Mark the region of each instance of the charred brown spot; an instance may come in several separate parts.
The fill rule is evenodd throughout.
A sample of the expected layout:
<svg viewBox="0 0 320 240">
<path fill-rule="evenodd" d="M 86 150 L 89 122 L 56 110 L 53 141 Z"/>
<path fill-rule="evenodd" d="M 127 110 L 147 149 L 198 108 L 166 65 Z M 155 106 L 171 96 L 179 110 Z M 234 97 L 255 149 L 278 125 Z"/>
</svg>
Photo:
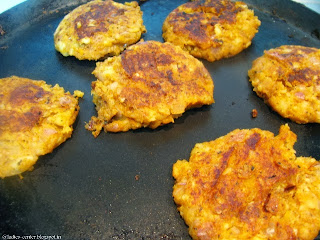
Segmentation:
<svg viewBox="0 0 320 240">
<path fill-rule="evenodd" d="M 176 86 L 181 85 L 181 83 L 175 80 L 174 77 L 174 73 L 170 70 L 169 69 L 166 73 L 168 81 L 170 82 L 172 86 Z"/>
<path fill-rule="evenodd" d="M 0 133 L 7 131 L 13 132 L 26 131 L 31 129 L 38 124 L 39 121 L 42 116 L 42 112 L 40 108 L 34 107 L 28 111 L 24 113 L 16 112 L 18 111 L 10 111 L 2 110 L 0 113 Z"/>
<path fill-rule="evenodd" d="M 171 58 L 173 57 L 167 54 L 161 53 L 159 54 L 158 54 L 155 56 L 156 58 L 157 65 L 169 65 L 175 61 Z"/>
<path fill-rule="evenodd" d="M 264 212 L 265 214 L 278 212 L 278 201 L 276 196 L 270 195 L 270 191 L 274 185 L 279 182 L 287 183 L 288 187 L 284 189 L 285 193 L 294 189 L 294 185 L 289 183 L 292 175 L 296 174 L 297 169 L 284 159 L 281 152 L 267 150 L 263 144 L 258 144 L 262 137 L 259 133 L 253 133 L 245 140 L 244 149 L 240 150 L 235 147 L 230 149 L 224 153 L 219 166 L 213 169 L 214 173 L 212 179 L 214 183 L 214 188 L 210 196 L 219 195 L 225 202 L 225 208 L 219 203 L 215 208 L 221 209 L 227 211 L 225 214 L 233 214 L 237 212 L 242 221 L 246 222 L 253 226 L 255 219 Z M 230 176 L 221 174 L 222 168 L 226 164 L 226 160 L 232 167 L 236 160 L 237 168 L 233 171 L 239 174 L 236 175 L 232 174 Z M 282 164 L 287 166 L 284 168 L 275 166 L 270 159 L 282 159 Z M 247 202 L 248 196 L 250 200 L 251 194 L 255 194 L 255 205 L 251 205 Z M 258 154 L 251 157 L 246 153 L 250 148 Z M 235 149 L 235 153 L 232 153 L 231 149 Z M 266 150 L 270 155 L 266 157 Z M 248 188 L 249 181 L 251 187 Z M 263 182 L 263 186 L 259 184 Z M 277 145 L 277 142 L 272 143 Z M 236 158 L 231 158 L 232 155 Z M 235 186 L 237 182 L 239 185 Z M 251 191 L 252 190 L 249 188 L 256 189 Z"/>
<path fill-rule="evenodd" d="M 151 45 L 142 47 L 142 51 L 128 50 L 124 51 L 121 55 L 121 62 L 124 69 L 127 74 L 131 77 L 136 73 L 141 72 L 147 74 L 152 72 L 153 73 L 158 72 L 156 73 L 161 74 L 157 67 L 159 65 L 169 65 L 174 62 L 171 55 L 161 53 L 158 47 Z"/>
<path fill-rule="evenodd" d="M 317 71 L 310 68 L 306 68 L 299 70 L 295 70 L 291 72 L 288 76 L 287 81 L 293 85 L 294 86 L 298 85 L 302 85 L 311 86 L 313 82 L 313 77 L 315 76 L 319 76 L 320 74 L 320 70 Z M 319 80 L 320 82 L 320 79 Z"/>
<path fill-rule="evenodd" d="M 127 87 L 123 89 L 121 93 L 121 96 L 125 96 L 128 102 L 132 102 L 136 103 L 136 106 L 134 106 L 138 108 L 140 107 L 151 106 L 155 104 L 157 99 L 153 98 L 151 98 L 151 94 L 147 92 L 142 91 L 140 88 L 132 87 Z"/>
<path fill-rule="evenodd" d="M 271 213 L 273 213 L 273 214 L 277 212 L 278 211 L 279 203 L 278 199 L 276 197 L 269 193 L 267 196 L 266 201 L 265 199 L 264 208 L 263 206 L 264 211 Z"/>
<path fill-rule="evenodd" d="M 230 157 L 234 151 L 234 148 L 230 148 L 227 152 L 223 153 L 221 161 L 219 166 L 213 169 L 214 176 L 213 180 L 211 184 L 211 187 L 214 187 L 219 179 L 220 175 L 221 175 L 228 165 L 228 162 Z"/>
<path fill-rule="evenodd" d="M 246 145 L 250 148 L 248 149 L 254 150 L 256 148 L 256 144 L 258 143 L 261 138 L 260 134 L 256 133 L 252 134 L 246 141 Z"/>
<path fill-rule="evenodd" d="M 301 56 L 305 54 L 308 54 L 312 53 L 317 52 L 317 49 L 315 48 L 300 46 L 287 46 L 285 47 L 291 51 L 291 52 L 287 54 L 288 57 L 289 56 Z M 282 55 L 286 55 L 286 54 L 284 54 Z"/>
<path fill-rule="evenodd" d="M 288 185 L 284 190 L 285 192 L 289 192 L 295 190 L 296 188 L 296 186 L 294 185 Z"/>
<path fill-rule="evenodd" d="M 282 60 L 286 59 L 289 63 L 298 62 L 302 59 L 307 55 L 317 52 L 317 49 L 315 48 L 299 46 L 291 46 L 287 45 L 279 48 L 269 50 L 265 52 L 265 54 L 271 57 L 274 57 L 278 59 Z"/>
<path fill-rule="evenodd" d="M 127 52 L 127 55 L 126 53 L 121 56 L 122 61 L 122 65 L 125 71 L 132 80 L 145 82 L 145 84 L 151 84 L 150 87 L 154 86 L 154 83 L 152 83 L 153 79 L 158 79 L 165 78 L 165 74 L 157 69 L 157 62 L 154 56 L 154 54 L 145 52 L 143 53 L 138 53 L 132 54 Z"/>
<path fill-rule="evenodd" d="M 199 177 L 200 172 L 199 169 L 196 169 L 193 174 L 193 177 Z"/>
<path fill-rule="evenodd" d="M 24 126 L 28 128 L 31 128 L 37 124 L 42 115 L 42 112 L 40 108 L 34 107 L 29 111 L 23 114 L 23 116 L 20 120 L 21 126 Z"/>
<path fill-rule="evenodd" d="M 236 7 L 234 3 L 230 1 L 226 1 L 222 2 L 218 1 L 208 1 L 206 5 L 203 7 L 205 12 L 209 13 L 213 10 L 214 15 L 211 19 L 212 23 L 234 23 L 238 12 L 242 11 L 242 7 Z"/>
<path fill-rule="evenodd" d="M 134 50 L 128 50 L 124 51 L 121 55 L 121 61 L 123 68 L 128 76 L 134 80 L 143 81 L 148 86 L 153 88 L 155 87 L 159 89 L 159 84 L 158 80 L 162 80 L 170 83 L 175 84 L 175 83 L 172 71 L 162 70 L 158 66 L 164 66 L 172 64 L 174 60 L 171 55 L 167 54 L 161 53 L 159 48 L 153 45 L 149 45 L 141 50 L 143 51 L 137 52 Z M 153 81 L 157 79 L 157 82 Z"/>
<path fill-rule="evenodd" d="M 175 26 L 174 28 L 174 32 L 181 32 L 185 34 L 189 35 L 190 39 L 192 39 L 200 41 L 206 41 L 209 39 L 208 38 L 205 27 L 201 22 L 205 20 L 204 14 L 198 13 L 186 14 L 188 13 L 182 12 L 177 12 L 173 22 L 171 23 Z M 183 26 L 182 24 L 180 27 L 180 22 L 184 22 L 184 28 L 182 28 Z"/>
<path fill-rule="evenodd" d="M 260 209 L 258 204 L 256 203 L 253 204 L 245 206 L 242 205 L 242 209 L 241 207 L 239 211 L 239 216 L 241 220 L 249 224 L 248 228 L 249 227 L 254 228 L 255 222 L 256 224 L 256 219 L 258 219 L 260 217 L 261 213 L 261 209 Z"/>
<path fill-rule="evenodd" d="M 100 32 L 107 32 L 109 25 L 117 23 L 119 17 L 123 17 L 124 15 L 125 9 L 119 8 L 113 5 L 112 1 L 107 1 L 103 2 L 100 2 L 90 5 L 90 10 L 80 15 L 75 19 L 74 23 L 74 27 L 75 31 L 80 39 L 87 37 L 92 37 L 95 33 Z"/>
<path fill-rule="evenodd" d="M 201 64 L 202 69 L 198 69 L 199 67 L 196 61 L 195 66 L 192 70 L 188 71 L 189 66 L 185 64 L 190 62 L 190 57 L 170 43 L 161 43 L 153 41 L 139 43 L 125 50 L 117 59 L 121 64 L 121 72 L 126 80 L 126 84 L 122 85 L 119 97 L 125 101 L 127 106 L 154 107 L 160 103 L 165 103 L 174 114 L 180 114 L 185 109 L 190 106 L 182 101 L 190 101 L 178 98 L 181 92 L 187 95 L 200 96 L 207 94 L 206 89 L 199 82 L 206 81 L 205 84 L 212 84 L 210 76 Z M 92 89 L 95 89 L 93 84 Z"/>
<path fill-rule="evenodd" d="M 224 16 L 224 14 L 228 15 L 230 14 L 239 12 L 242 8 L 236 7 L 235 3 L 234 3 L 230 1 L 221 1 L 207 0 L 205 1 L 197 1 L 191 2 L 184 4 L 185 8 L 190 9 L 191 9 L 195 12 L 211 13 L 217 16 Z"/>
<path fill-rule="evenodd" d="M 47 95 L 51 94 L 38 86 L 33 84 L 27 84 L 16 87 L 12 92 L 11 92 L 9 100 L 10 101 L 12 105 L 19 106 L 27 102 L 30 103 L 36 103 L 46 95 Z"/>
<path fill-rule="evenodd" d="M 208 36 L 207 32 L 209 28 L 213 28 L 217 23 L 224 24 L 231 24 L 235 22 L 237 13 L 243 10 L 239 7 L 236 7 L 234 3 L 229 1 L 193 1 L 185 4 L 181 7 L 172 12 L 169 21 L 172 26 L 173 24 L 173 31 L 177 33 L 181 32 L 181 33 L 189 35 L 190 38 L 199 42 L 207 42 L 212 40 L 211 37 L 213 36 Z M 213 42 L 219 45 L 219 42 Z"/>
<path fill-rule="evenodd" d="M 146 52 L 142 53 L 138 53 L 132 50 L 125 50 L 121 56 L 121 62 L 124 69 L 128 76 L 132 78 L 136 74 L 140 72 L 143 73 L 145 70 L 154 72 L 156 69 L 156 62 L 153 54 L 151 53 Z"/>
</svg>

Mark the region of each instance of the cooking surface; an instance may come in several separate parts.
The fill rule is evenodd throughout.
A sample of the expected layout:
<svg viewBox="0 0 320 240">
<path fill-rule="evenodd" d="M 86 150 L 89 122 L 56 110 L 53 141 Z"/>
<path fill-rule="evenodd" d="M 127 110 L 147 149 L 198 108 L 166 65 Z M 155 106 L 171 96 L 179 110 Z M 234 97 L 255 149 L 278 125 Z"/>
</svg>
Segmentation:
<svg viewBox="0 0 320 240">
<path fill-rule="evenodd" d="M 95 61 L 80 61 L 73 57 L 64 57 L 53 48 L 53 33 L 65 14 L 79 5 L 81 1 L 73 2 L 60 0 L 42 1 L 30 0 L 0 15 L 0 78 L 14 75 L 35 79 L 41 79 L 51 84 L 58 84 L 69 91 L 80 90 L 85 92 L 84 98 L 80 100 L 80 113 L 75 123 L 72 137 L 48 155 L 40 157 L 33 171 L 24 173 L 22 180 L 17 176 L 0 180 L 0 235 L 59 235 L 63 239 L 190 239 L 187 227 L 177 211 L 172 196 L 172 188 L 174 181 L 171 175 L 172 165 L 179 159 L 188 159 L 191 150 L 196 143 L 213 140 L 237 128 L 252 128 L 257 127 L 277 133 L 281 124 L 287 123 L 299 138 L 295 146 L 298 156 L 311 156 L 320 160 L 320 124 L 299 125 L 281 117 L 270 109 L 253 91 L 246 74 L 254 59 L 262 55 L 264 50 L 287 44 L 295 44 L 320 48 L 319 29 L 320 16 L 299 4 L 289 1 L 270 1 L 262 7 L 262 1 L 254 0 L 246 1 L 262 22 L 259 31 L 250 47 L 234 57 L 211 63 L 203 61 L 213 77 L 215 86 L 214 105 L 188 111 L 173 124 L 166 125 L 155 130 L 143 129 L 121 133 L 101 133 L 96 139 L 83 127 L 92 115 L 96 115 L 90 92 L 90 83 L 96 79 L 91 73 L 95 67 Z M 165 17 L 175 8 L 186 1 L 177 0 L 150 0 L 141 4 L 147 33 L 143 35 L 143 39 L 163 41 L 161 29 Z M 255 108 L 258 112 L 258 118 L 252 118 L 250 112 Z"/>
</svg>

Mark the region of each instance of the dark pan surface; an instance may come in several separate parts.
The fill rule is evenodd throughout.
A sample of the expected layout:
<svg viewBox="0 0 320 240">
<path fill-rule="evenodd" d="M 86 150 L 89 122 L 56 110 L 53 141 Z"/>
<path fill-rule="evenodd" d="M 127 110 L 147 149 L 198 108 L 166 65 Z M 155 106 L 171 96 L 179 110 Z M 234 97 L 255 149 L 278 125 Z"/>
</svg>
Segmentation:
<svg viewBox="0 0 320 240">
<path fill-rule="evenodd" d="M 0 77 L 17 76 L 44 80 L 51 84 L 57 83 L 68 91 L 81 90 L 85 92 L 84 98 L 80 100 L 80 113 L 74 125 L 74 132 L 71 138 L 49 154 L 40 158 L 32 172 L 23 173 L 23 179 L 12 177 L 0 180 L 0 235 L 61 236 L 61 239 L 190 239 L 187 227 L 177 211 L 172 196 L 172 188 L 174 181 L 171 175 L 172 165 L 179 159 L 187 159 L 195 143 L 213 140 L 237 128 L 252 128 L 257 127 L 277 133 L 281 124 L 287 123 L 298 136 L 298 141 L 295 146 L 298 156 L 311 156 L 320 160 L 320 124 L 299 125 L 281 117 L 270 109 L 252 90 L 247 74 L 253 60 L 262 55 L 264 50 L 287 44 L 295 44 L 320 48 L 319 31 L 320 16 L 299 4 L 287 0 L 277 1 L 250 0 L 246 1 L 260 19 L 262 24 L 250 47 L 234 57 L 211 63 L 203 61 L 212 75 L 215 85 L 215 104 L 187 112 L 173 124 L 166 125 L 155 130 L 144 129 L 115 134 L 102 132 L 96 140 L 83 126 L 96 113 L 90 93 L 90 85 L 95 79 L 91 73 L 95 67 L 95 62 L 79 61 L 72 57 L 64 57 L 55 51 L 53 43 L 53 33 L 65 14 L 85 1 L 51 0 L 28 0 L 28 1 L 0 15 Z M 186 1 L 178 0 L 150 0 L 140 4 L 144 14 L 144 21 L 148 32 L 142 37 L 146 40 L 155 40 L 162 41 L 161 32 L 162 23 L 169 12 Z M 258 111 L 258 118 L 251 118 L 251 111 L 255 107 Z"/>
</svg>

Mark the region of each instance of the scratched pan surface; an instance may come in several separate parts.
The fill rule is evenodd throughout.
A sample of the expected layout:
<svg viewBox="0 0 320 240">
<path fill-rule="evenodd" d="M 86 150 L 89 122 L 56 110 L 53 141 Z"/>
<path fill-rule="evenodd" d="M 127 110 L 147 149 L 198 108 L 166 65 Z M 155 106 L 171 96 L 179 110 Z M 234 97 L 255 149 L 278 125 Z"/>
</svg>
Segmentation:
<svg viewBox="0 0 320 240">
<path fill-rule="evenodd" d="M 319 33 L 320 16 L 299 4 L 287 0 L 277 1 L 266 1 L 250 0 L 246 1 L 260 19 L 262 24 L 250 47 L 234 57 L 211 63 L 203 61 L 212 75 L 215 85 L 215 104 L 187 112 L 173 124 L 166 125 L 155 130 L 144 129 L 122 133 L 102 133 L 95 140 L 83 125 L 96 113 L 90 93 L 90 83 L 96 79 L 91 73 L 95 67 L 95 62 L 79 61 L 72 57 L 64 57 L 55 51 L 53 44 L 53 33 L 65 14 L 85 1 L 53 0 L 28 0 L 28 1 L 0 15 L 0 78 L 15 75 L 35 79 L 42 79 L 51 84 L 57 83 L 72 92 L 77 89 L 84 91 L 86 95 L 80 101 L 80 113 L 74 125 L 74 132 L 71 138 L 49 154 L 40 158 L 32 172 L 23 173 L 23 179 L 12 177 L 0 180 L 0 235 L 55 235 L 65 239 L 190 239 L 187 227 L 177 211 L 172 198 L 172 188 L 174 181 L 171 175 L 172 165 L 179 159 L 188 159 L 191 150 L 195 143 L 212 140 L 238 128 L 250 128 L 257 127 L 277 133 L 281 124 L 287 123 L 298 136 L 298 141 L 295 146 L 298 156 L 312 156 L 320 160 L 320 124 L 299 125 L 281 117 L 270 109 L 252 90 L 248 81 L 247 72 L 253 60 L 263 54 L 263 50 L 272 48 L 285 44 L 296 44 L 320 48 Z M 140 4 L 144 14 L 144 21 L 148 32 L 142 37 L 146 40 L 154 40 L 163 41 L 161 35 L 161 26 L 168 13 L 186 1 L 178 0 L 150 0 Z M 254 108 L 258 110 L 258 118 L 251 118 L 251 112 Z"/>
</svg>

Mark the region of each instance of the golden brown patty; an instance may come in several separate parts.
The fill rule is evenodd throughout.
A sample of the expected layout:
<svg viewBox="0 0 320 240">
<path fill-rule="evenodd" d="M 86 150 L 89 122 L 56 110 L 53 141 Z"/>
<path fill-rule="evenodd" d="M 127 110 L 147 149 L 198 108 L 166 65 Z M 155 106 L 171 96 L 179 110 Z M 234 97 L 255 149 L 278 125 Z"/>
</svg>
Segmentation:
<svg viewBox="0 0 320 240">
<path fill-rule="evenodd" d="M 209 61 L 213 61 L 228 57 L 234 56 L 251 45 L 251 41 L 257 32 L 260 22 L 252 10 L 249 10 L 246 4 L 242 2 L 233 2 L 226 0 L 200 0 L 196 1 L 190 2 L 181 5 L 170 13 L 164 22 L 163 27 L 163 36 L 164 40 L 179 46 L 188 51 L 195 57 L 203 58 Z"/>
<path fill-rule="evenodd" d="M 191 153 L 189 161 L 179 160 L 173 165 L 173 176 L 176 180 L 173 190 L 173 196 L 181 215 L 189 227 L 189 232 L 193 239 L 222 239 L 226 240 L 241 239 L 267 239 L 271 240 L 288 239 L 314 239 L 317 235 L 320 228 L 320 165 L 313 157 L 296 157 L 293 146 L 296 141 L 296 136 L 290 129 L 288 125 L 282 125 L 280 129 L 279 135 L 275 136 L 271 132 L 258 129 L 237 129 L 224 136 L 213 141 L 196 144 Z"/>
<path fill-rule="evenodd" d="M 56 147 L 62 143 L 71 136 L 73 130 L 72 126 L 78 114 L 79 108 L 77 98 L 72 96 L 69 92 L 64 92 L 63 88 L 57 85 L 53 86 L 48 85 L 43 81 L 39 81 L 14 76 L 6 78 L 0 79 L 0 177 L 2 178 L 18 174 L 28 170 L 32 170 L 32 167 L 36 162 L 39 156 L 49 153 Z M 76 90 L 74 94 L 81 97 L 82 93 Z"/>
<path fill-rule="evenodd" d="M 173 196 L 181 215 L 189 227 L 189 232 L 193 239 L 275 239 L 315 239 L 320 228 L 320 164 L 312 157 L 296 157 L 293 146 L 296 141 L 296 136 L 290 129 L 288 125 L 282 125 L 280 129 L 279 135 L 275 137 L 273 133 L 256 128 L 252 129 L 237 129 L 224 136 L 213 141 L 196 144 L 191 153 L 189 161 L 179 159 L 173 166 L 173 176 L 176 180 L 173 190 Z"/>
<path fill-rule="evenodd" d="M 98 117 L 92 117 L 91 121 L 85 127 L 92 131 L 94 136 L 98 136 L 103 126 L 105 131 L 116 132 L 145 127 L 155 128 L 161 125 L 173 122 L 175 118 L 179 117 L 187 109 L 213 103 L 213 90 L 214 86 L 210 75 L 202 63 L 191 55 L 177 47 L 169 43 L 162 43 L 154 41 L 149 41 L 136 44 L 130 47 L 119 56 L 114 57 L 107 59 L 103 62 L 98 62 L 96 68 L 93 73 L 98 79 L 92 85 L 93 102 L 95 103 L 98 113 Z"/>
<path fill-rule="evenodd" d="M 121 4 L 110 0 L 103 1 L 97 0 L 80 6 L 75 9 L 66 16 L 59 25 L 54 34 L 54 41 L 56 50 L 60 52 L 65 56 L 74 56 L 79 59 L 97 60 L 108 55 L 119 55 L 127 46 L 137 42 L 146 30 L 143 24 L 142 15 L 138 3 L 134 1 L 130 3 Z"/>
<path fill-rule="evenodd" d="M 266 103 L 270 105 L 273 110 L 279 113 L 282 117 L 290 119 L 298 123 L 320 123 L 320 50 L 315 48 L 291 45 L 286 45 L 271 50 L 265 51 L 263 56 L 255 60 L 248 74 L 254 90 L 259 97 L 263 98 Z"/>
</svg>

